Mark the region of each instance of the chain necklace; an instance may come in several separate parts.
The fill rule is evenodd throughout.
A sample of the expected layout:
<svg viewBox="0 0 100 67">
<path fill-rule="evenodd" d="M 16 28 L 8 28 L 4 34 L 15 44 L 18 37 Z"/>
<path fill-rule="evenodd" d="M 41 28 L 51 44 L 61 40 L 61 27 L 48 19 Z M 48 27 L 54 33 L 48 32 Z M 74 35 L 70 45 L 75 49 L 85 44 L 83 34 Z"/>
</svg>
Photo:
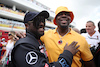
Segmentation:
<svg viewBox="0 0 100 67">
<path fill-rule="evenodd" d="M 70 32 L 70 29 L 68 29 L 68 31 L 65 35 L 64 34 L 61 38 L 59 33 L 57 29 L 57 32 L 59 36 L 60 40 L 58 40 L 58 44 L 62 44 L 63 43 L 62 38 Z"/>
</svg>

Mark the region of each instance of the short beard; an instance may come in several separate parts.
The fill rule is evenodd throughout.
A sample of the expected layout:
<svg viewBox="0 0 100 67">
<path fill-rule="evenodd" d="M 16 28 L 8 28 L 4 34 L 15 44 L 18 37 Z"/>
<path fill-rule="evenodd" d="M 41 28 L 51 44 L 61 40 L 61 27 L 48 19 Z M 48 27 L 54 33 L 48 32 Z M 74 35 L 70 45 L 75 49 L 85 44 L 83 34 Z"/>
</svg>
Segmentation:
<svg viewBox="0 0 100 67">
<path fill-rule="evenodd" d="M 36 39 L 40 39 L 40 37 L 44 35 L 44 34 L 45 33 L 41 34 L 37 32 L 34 32 Z"/>
<path fill-rule="evenodd" d="M 63 25 L 58 26 L 62 29 L 66 29 L 70 26 L 68 25 L 63 26 L 65 25 Z"/>
<path fill-rule="evenodd" d="M 44 35 L 44 33 L 42 34 L 37 33 L 38 38 L 39 38 Z"/>
<path fill-rule="evenodd" d="M 67 28 L 67 26 L 59 26 L 63 29 Z"/>
</svg>

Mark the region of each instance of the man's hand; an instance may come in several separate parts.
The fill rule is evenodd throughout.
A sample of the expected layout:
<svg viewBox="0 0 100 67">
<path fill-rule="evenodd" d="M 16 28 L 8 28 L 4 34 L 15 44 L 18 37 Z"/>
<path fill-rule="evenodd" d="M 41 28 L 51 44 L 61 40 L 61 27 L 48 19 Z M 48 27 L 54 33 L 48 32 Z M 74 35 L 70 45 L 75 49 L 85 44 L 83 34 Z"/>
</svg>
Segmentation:
<svg viewBox="0 0 100 67">
<path fill-rule="evenodd" d="M 80 45 L 76 46 L 76 45 L 78 42 L 73 41 L 68 47 L 68 43 L 65 45 L 64 50 L 68 50 L 69 51 L 74 55 L 80 50 L 78 49 Z"/>
<path fill-rule="evenodd" d="M 18 39 L 23 38 L 27 36 L 22 32 L 17 32 L 15 36 L 14 37 L 15 40 L 20 40 Z"/>
</svg>

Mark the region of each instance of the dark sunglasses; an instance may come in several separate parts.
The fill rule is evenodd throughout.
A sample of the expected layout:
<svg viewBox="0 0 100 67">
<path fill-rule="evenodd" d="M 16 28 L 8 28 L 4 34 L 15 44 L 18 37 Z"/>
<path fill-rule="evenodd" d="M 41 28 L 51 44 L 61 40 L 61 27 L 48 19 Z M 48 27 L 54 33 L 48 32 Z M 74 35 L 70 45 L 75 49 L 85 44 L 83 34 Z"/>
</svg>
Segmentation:
<svg viewBox="0 0 100 67">
<path fill-rule="evenodd" d="M 8 34 L 8 36 L 11 36 L 13 34 Z"/>
</svg>

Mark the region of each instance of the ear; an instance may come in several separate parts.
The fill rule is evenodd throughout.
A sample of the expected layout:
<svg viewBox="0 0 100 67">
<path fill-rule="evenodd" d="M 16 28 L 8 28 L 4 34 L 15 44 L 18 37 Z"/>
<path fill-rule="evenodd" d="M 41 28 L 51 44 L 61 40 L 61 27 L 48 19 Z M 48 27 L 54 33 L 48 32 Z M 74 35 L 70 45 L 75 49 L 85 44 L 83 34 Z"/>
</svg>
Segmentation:
<svg viewBox="0 0 100 67">
<path fill-rule="evenodd" d="M 25 23 L 26 30 L 27 29 L 29 28 L 29 24 L 27 23 Z"/>
<path fill-rule="evenodd" d="M 97 26 L 94 26 L 94 30 L 96 27 Z"/>
</svg>

